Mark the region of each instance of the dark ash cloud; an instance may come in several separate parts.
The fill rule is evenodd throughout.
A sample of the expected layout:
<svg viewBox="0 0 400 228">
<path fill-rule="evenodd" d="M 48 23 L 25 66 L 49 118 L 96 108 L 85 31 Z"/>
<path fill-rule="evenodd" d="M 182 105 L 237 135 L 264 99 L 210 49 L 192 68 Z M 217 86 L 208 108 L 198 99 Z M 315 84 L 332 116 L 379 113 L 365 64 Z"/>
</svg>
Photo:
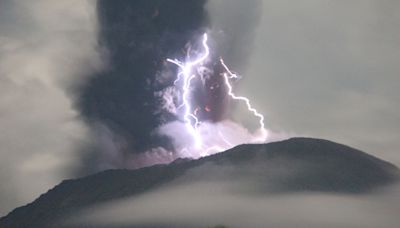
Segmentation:
<svg viewBox="0 0 400 228">
<path fill-rule="evenodd" d="M 173 70 L 165 81 L 160 81 L 160 76 L 166 67 L 165 58 L 180 58 L 184 53 L 185 45 L 202 34 L 207 23 L 207 14 L 204 8 L 205 0 L 188 0 L 126 1 L 122 0 L 114 1 L 99 0 L 97 5 L 97 9 L 100 27 L 99 40 L 100 45 L 106 50 L 107 66 L 105 70 L 94 75 L 80 90 L 80 95 L 77 107 L 81 110 L 83 116 L 86 121 L 100 137 L 93 138 L 96 142 L 90 153 L 84 160 L 85 168 L 84 173 L 91 172 L 107 167 L 120 168 L 132 166 L 129 158 L 134 154 L 142 153 L 152 148 L 162 147 L 172 150 L 172 146 L 166 137 L 159 136 L 153 133 L 160 124 L 176 119 L 171 115 L 160 110 L 162 100 L 156 94 L 172 84 L 174 79 Z M 116 162 L 104 157 L 105 153 L 114 157 Z M 114 147 L 114 151 L 107 151 L 110 147 Z M 111 146 L 104 147 L 105 143 Z"/>
</svg>

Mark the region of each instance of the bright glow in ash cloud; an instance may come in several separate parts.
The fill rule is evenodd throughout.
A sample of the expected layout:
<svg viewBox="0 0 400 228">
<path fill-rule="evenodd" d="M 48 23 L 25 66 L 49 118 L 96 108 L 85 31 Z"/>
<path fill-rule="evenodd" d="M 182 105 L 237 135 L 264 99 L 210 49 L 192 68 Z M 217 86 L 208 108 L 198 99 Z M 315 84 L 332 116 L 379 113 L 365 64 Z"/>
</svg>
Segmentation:
<svg viewBox="0 0 400 228">
<path fill-rule="evenodd" d="M 207 65 L 211 60 L 210 53 L 210 49 L 208 45 L 208 34 L 204 34 L 201 43 L 201 47 L 192 51 L 190 47 L 185 61 L 180 61 L 176 59 L 167 59 L 167 61 L 178 66 L 179 70 L 173 85 L 165 90 L 165 92 L 157 95 L 162 97 L 164 101 L 163 108 L 176 116 L 178 121 L 165 124 L 158 129 L 158 133 L 167 136 L 172 139 L 176 152 L 176 157 L 191 158 L 198 158 L 210 155 L 227 150 L 237 145 L 247 143 L 262 143 L 285 138 L 269 132 L 265 127 L 264 120 L 264 116 L 253 107 L 250 100 L 243 96 L 239 96 L 234 93 L 232 82 L 240 79 L 240 77 L 230 70 L 224 62 L 222 58 L 215 64 L 221 64 L 223 71 L 222 73 L 215 72 L 211 69 L 208 69 Z M 236 102 L 243 103 L 252 117 L 258 119 L 259 128 L 253 133 L 241 124 L 229 119 L 225 119 L 221 121 L 216 121 L 202 120 L 197 113 L 201 107 L 195 104 L 192 98 L 194 91 L 197 87 L 206 87 L 206 81 L 213 77 L 222 77 L 222 85 L 217 85 L 221 91 L 225 91 L 225 96 Z M 212 111 L 206 106 L 203 108 L 208 112 Z M 166 161 L 172 158 L 168 155 Z"/>
</svg>

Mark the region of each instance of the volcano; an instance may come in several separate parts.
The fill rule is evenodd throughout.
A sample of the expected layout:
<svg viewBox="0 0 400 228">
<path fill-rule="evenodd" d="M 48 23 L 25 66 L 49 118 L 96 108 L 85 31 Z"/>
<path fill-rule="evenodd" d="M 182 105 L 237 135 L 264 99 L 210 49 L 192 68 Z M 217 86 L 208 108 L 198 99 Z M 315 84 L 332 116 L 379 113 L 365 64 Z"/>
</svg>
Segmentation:
<svg viewBox="0 0 400 228">
<path fill-rule="evenodd" d="M 363 152 L 344 145 L 321 139 L 301 138 L 293 138 L 285 141 L 263 144 L 256 144 L 240 145 L 224 152 L 196 160 L 178 160 L 168 165 L 160 165 L 134 170 L 109 170 L 81 178 L 64 181 L 28 205 L 17 208 L 4 217 L 0 219 L 0 227 L 69 227 L 64 222 L 76 216 L 83 210 L 104 203 L 129 197 L 134 198 L 169 185 L 178 185 L 182 186 L 209 181 L 216 183 L 229 181 L 238 185 L 232 185 L 233 190 L 249 190 L 252 194 L 271 195 L 289 194 L 303 192 L 331 193 L 349 195 L 361 195 L 400 181 L 399 169 L 393 165 Z M 146 227 L 142 225 L 136 227 Z M 208 197 L 205 193 L 204 198 Z"/>
</svg>

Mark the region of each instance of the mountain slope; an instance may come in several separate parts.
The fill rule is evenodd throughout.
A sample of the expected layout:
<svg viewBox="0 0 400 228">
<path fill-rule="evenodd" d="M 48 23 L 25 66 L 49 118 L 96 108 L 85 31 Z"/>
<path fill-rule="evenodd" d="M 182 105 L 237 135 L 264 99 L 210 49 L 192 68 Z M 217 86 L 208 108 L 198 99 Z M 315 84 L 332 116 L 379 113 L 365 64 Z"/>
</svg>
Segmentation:
<svg viewBox="0 0 400 228">
<path fill-rule="evenodd" d="M 294 138 L 285 141 L 258 145 L 241 145 L 222 153 L 207 157 L 199 160 L 189 161 L 182 160 L 169 165 L 162 165 L 135 170 L 111 170 L 75 180 L 66 180 L 49 191 L 30 204 L 16 209 L 6 216 L 0 219 L 0 227 L 42 227 L 49 226 L 79 210 L 99 203 L 131 196 L 135 196 L 168 184 L 187 184 L 203 181 L 222 181 L 229 180 L 260 194 L 277 194 L 308 191 L 327 192 L 350 194 L 364 193 L 395 182 L 399 180 L 399 170 L 393 165 L 365 153 L 343 145 L 324 140 L 303 138 Z"/>
</svg>

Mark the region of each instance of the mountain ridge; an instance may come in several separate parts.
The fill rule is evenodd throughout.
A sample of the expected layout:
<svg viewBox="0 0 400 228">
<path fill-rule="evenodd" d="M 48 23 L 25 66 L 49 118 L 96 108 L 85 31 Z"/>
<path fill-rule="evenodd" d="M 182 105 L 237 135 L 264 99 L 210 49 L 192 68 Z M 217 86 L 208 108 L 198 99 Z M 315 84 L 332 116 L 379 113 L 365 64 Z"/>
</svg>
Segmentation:
<svg viewBox="0 0 400 228">
<path fill-rule="evenodd" d="M 238 181 L 242 179 L 249 180 L 257 184 L 259 192 L 263 194 L 272 194 L 308 191 L 341 193 L 346 194 L 361 194 L 389 184 L 396 183 L 399 179 L 399 169 L 390 163 L 353 148 L 327 140 L 306 138 L 292 138 L 287 140 L 265 144 L 248 144 L 240 145 L 223 152 L 196 160 L 183 160 L 166 165 L 159 165 L 133 170 L 107 170 L 81 178 L 65 180 L 39 197 L 31 203 L 15 209 L 4 217 L 0 218 L 0 227 L 29 226 L 45 227 L 76 211 L 96 204 L 126 197 L 133 197 L 177 181 L 187 184 L 198 181 L 207 180 L 227 180 Z"/>
</svg>

